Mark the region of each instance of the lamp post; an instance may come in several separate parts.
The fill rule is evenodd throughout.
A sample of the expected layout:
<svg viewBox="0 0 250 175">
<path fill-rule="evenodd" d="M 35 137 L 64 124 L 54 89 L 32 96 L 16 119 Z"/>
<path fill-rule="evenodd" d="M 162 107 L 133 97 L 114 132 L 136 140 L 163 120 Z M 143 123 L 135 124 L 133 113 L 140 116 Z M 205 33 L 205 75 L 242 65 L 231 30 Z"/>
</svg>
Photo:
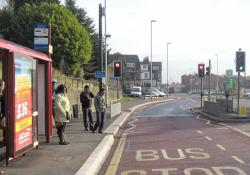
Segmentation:
<svg viewBox="0 0 250 175">
<path fill-rule="evenodd" d="M 106 104 L 108 104 L 108 71 L 107 66 L 108 68 L 108 64 L 107 61 L 108 63 L 107 56 L 107 38 L 109 38 L 112 36 L 109 34 L 105 33 L 105 74 L 106 72 L 105 81 L 105 94 Z"/>
<path fill-rule="evenodd" d="M 151 20 L 151 31 L 150 36 L 151 40 L 150 41 L 151 55 L 151 75 L 150 73 L 151 80 L 151 84 L 150 82 L 151 86 L 151 100 L 152 98 L 152 23 L 157 21 L 155 20 Z"/>
<path fill-rule="evenodd" d="M 108 74 L 107 70 L 108 72 L 107 67 L 108 67 L 107 64 L 108 64 L 107 61 L 108 63 L 107 58 L 107 38 L 111 37 L 111 35 L 109 34 L 107 34 L 107 25 L 106 10 L 107 12 L 106 8 L 107 10 L 106 0 L 104 1 L 104 5 L 105 13 L 104 12 L 105 20 L 104 37 L 105 35 L 104 39 L 105 49 L 104 53 L 105 51 L 105 74 L 106 72 L 105 81 L 105 101 L 107 105 L 108 103 Z"/>
<path fill-rule="evenodd" d="M 168 78 L 169 74 L 168 71 L 169 73 L 168 62 L 168 45 L 172 43 L 170 43 L 168 41 L 167 46 L 167 98 L 169 95 L 169 79 Z"/>
</svg>

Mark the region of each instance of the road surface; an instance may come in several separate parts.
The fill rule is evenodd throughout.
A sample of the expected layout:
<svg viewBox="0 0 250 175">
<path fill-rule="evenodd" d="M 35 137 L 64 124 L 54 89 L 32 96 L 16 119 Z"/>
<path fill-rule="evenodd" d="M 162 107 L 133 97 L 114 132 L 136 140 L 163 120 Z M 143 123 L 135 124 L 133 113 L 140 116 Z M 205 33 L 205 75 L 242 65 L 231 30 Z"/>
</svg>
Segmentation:
<svg viewBox="0 0 250 175">
<path fill-rule="evenodd" d="M 110 175 L 114 174 L 121 175 L 245 175 L 250 174 L 250 140 L 249 138 L 227 128 L 213 123 L 205 119 L 201 116 L 194 114 L 188 110 L 190 107 L 199 105 L 198 100 L 184 98 L 143 108 L 134 113 L 127 124 L 113 156 L 106 171 L 106 175 Z"/>
</svg>

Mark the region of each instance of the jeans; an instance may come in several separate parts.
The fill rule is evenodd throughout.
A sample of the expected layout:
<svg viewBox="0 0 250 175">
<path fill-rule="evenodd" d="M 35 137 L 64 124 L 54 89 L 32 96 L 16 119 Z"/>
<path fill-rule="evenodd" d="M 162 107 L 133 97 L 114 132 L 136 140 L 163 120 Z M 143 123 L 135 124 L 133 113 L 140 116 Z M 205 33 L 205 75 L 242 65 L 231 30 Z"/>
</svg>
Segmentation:
<svg viewBox="0 0 250 175">
<path fill-rule="evenodd" d="M 83 114 L 83 118 L 84 126 L 87 131 L 89 125 L 89 129 L 92 130 L 93 126 L 93 123 L 92 112 L 91 108 L 82 108 Z"/>
<path fill-rule="evenodd" d="M 104 123 L 105 112 L 96 111 L 96 124 L 95 122 L 94 130 L 99 129 L 97 130 L 102 131 Z"/>
</svg>

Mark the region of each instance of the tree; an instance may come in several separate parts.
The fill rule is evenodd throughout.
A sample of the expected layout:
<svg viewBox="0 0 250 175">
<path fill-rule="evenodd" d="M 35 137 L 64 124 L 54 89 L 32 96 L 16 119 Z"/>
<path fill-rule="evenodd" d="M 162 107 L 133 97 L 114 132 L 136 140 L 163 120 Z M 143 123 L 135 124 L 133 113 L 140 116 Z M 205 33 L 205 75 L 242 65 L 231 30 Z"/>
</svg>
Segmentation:
<svg viewBox="0 0 250 175">
<path fill-rule="evenodd" d="M 13 7 L 15 11 L 15 13 L 18 9 L 19 8 L 23 6 L 24 6 L 25 3 L 29 3 L 29 4 L 33 3 L 38 4 L 46 2 L 47 3 L 55 3 L 60 4 L 60 0 L 8 0 L 8 4 L 12 6 L 13 6 Z"/>
<path fill-rule="evenodd" d="M 54 52 L 52 56 L 53 66 L 58 67 L 62 59 L 66 64 L 64 70 L 67 75 L 75 75 L 79 76 L 81 69 L 81 65 L 87 63 L 91 57 L 92 51 L 92 47 L 90 38 L 88 33 L 85 28 L 80 25 L 75 17 L 68 9 L 63 6 L 56 4 L 41 3 L 40 5 L 32 4 L 26 4 L 19 9 L 16 14 L 13 18 L 11 24 L 9 32 L 8 39 L 22 45 L 32 48 L 33 46 L 33 25 L 37 23 L 51 23 L 52 29 L 52 43 Z"/>
<path fill-rule="evenodd" d="M 93 20 L 92 18 L 91 20 L 91 18 L 87 16 L 87 13 L 84 8 L 80 8 L 76 6 L 76 1 L 74 0 L 65 0 L 65 6 L 75 15 L 78 20 L 78 21 L 81 25 L 85 27 L 90 34 L 90 36 L 95 35 L 96 31 L 95 33 L 95 26 Z"/>
<path fill-rule="evenodd" d="M 74 0 L 65 0 L 65 6 L 75 15 L 78 20 L 79 23 L 86 28 L 90 35 L 92 43 L 93 49 L 93 50 L 90 61 L 89 60 L 88 64 L 83 65 L 82 67 L 86 74 L 85 73 L 85 78 L 87 79 L 94 78 L 94 72 L 98 70 L 99 68 L 99 57 L 100 59 L 99 52 L 99 37 L 95 30 L 95 26 L 92 18 L 91 18 L 87 16 L 87 12 L 83 9 L 85 8 L 80 8 L 76 6 L 76 1 Z"/>
</svg>

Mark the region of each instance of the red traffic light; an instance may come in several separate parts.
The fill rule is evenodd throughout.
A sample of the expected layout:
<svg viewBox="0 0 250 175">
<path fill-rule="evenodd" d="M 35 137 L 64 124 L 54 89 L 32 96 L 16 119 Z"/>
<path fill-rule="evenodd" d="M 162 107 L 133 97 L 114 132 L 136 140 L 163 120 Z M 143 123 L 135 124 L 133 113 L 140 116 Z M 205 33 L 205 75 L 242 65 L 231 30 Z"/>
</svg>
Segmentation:
<svg viewBox="0 0 250 175">
<path fill-rule="evenodd" d="M 200 78 L 203 78 L 205 73 L 205 69 L 204 71 L 205 67 L 205 64 L 198 64 L 198 74 Z"/>
<path fill-rule="evenodd" d="M 116 68 L 120 67 L 120 63 L 116 62 L 118 63 L 115 63 L 115 67 L 118 67 Z"/>
</svg>

